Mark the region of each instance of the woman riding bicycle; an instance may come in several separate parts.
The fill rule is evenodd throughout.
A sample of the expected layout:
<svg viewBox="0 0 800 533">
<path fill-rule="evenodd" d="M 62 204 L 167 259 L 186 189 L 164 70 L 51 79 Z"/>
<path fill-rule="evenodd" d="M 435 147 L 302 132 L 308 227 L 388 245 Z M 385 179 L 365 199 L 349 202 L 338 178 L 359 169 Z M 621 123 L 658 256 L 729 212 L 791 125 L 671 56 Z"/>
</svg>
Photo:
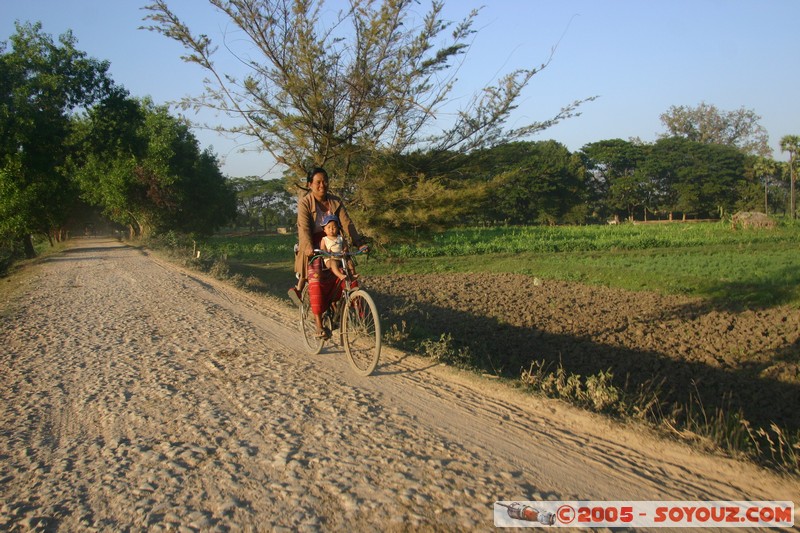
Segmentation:
<svg viewBox="0 0 800 533">
<path fill-rule="evenodd" d="M 321 260 L 308 261 L 313 255 L 313 249 L 319 249 L 322 238 L 325 234 L 323 222 L 326 215 L 336 215 L 347 238 L 355 247 L 365 248 L 359 235 L 340 198 L 329 193 L 329 178 L 325 169 L 317 167 L 308 173 L 306 181 L 310 192 L 298 200 L 297 218 L 299 245 L 295 260 L 295 270 L 298 280 L 297 285 L 289 290 L 289 297 L 298 304 L 303 286 L 308 283 L 311 306 L 317 325 L 317 334 L 324 337 L 329 336 L 330 332 L 325 331 L 322 325 L 322 315 L 329 304 L 325 295 L 330 294 L 339 279 L 324 267 Z"/>
</svg>

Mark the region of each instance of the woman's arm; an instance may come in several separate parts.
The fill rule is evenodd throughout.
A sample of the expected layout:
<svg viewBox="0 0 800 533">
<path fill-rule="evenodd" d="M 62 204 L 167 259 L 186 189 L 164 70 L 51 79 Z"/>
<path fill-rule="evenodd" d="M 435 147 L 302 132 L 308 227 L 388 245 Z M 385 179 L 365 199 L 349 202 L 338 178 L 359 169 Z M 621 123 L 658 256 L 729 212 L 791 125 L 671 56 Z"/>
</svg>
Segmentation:
<svg viewBox="0 0 800 533">
<path fill-rule="evenodd" d="M 314 218 L 311 209 L 311 194 L 303 197 L 298 201 L 297 216 L 297 221 L 299 245 L 299 251 L 307 256 L 313 255 L 312 239 L 314 224 Z"/>
</svg>

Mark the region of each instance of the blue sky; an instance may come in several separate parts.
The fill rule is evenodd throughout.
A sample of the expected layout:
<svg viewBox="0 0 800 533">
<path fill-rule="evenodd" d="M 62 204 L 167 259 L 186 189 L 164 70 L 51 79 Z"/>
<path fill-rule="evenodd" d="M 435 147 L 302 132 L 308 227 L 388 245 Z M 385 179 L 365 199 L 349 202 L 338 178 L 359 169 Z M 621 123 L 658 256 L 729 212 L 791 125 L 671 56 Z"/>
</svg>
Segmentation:
<svg viewBox="0 0 800 533">
<path fill-rule="evenodd" d="M 462 101 L 509 70 L 540 65 L 556 48 L 550 65 L 531 80 L 512 119 L 511 125 L 547 119 L 571 101 L 597 95 L 598 99 L 581 107 L 582 114 L 544 131 L 532 140 L 556 139 L 574 152 L 590 141 L 637 137 L 650 143 L 664 130 L 659 116 L 674 105 L 696 106 L 702 101 L 729 112 L 745 106 L 760 115 L 777 159 L 787 159 L 777 146 L 782 135 L 800 135 L 800 28 L 800 0 L 485 0 L 475 26 L 479 30 L 458 74 L 459 82 L 453 95 Z M 205 73 L 198 67 L 181 62 L 181 46 L 158 34 L 140 29 L 146 0 L 0 0 L 0 40 L 5 41 L 14 31 L 14 21 L 42 21 L 43 31 L 56 37 L 70 28 L 78 41 L 78 48 L 98 59 L 111 61 L 111 76 L 135 96 L 150 96 L 158 104 L 201 93 Z M 281 173 L 266 153 L 239 151 L 256 147 L 246 139 L 228 139 L 198 128 L 195 132 L 203 147 L 213 146 L 227 175 L 276 177 Z M 168 0 L 168 4 L 197 33 L 205 33 L 218 42 L 230 23 L 203 0 Z M 459 21 L 471 8 L 482 5 L 458 0 L 448 0 L 444 17 Z M 222 120 L 210 114 L 189 115 L 189 119 L 211 122 Z M 342 0 L 327 2 L 335 10 Z"/>
</svg>

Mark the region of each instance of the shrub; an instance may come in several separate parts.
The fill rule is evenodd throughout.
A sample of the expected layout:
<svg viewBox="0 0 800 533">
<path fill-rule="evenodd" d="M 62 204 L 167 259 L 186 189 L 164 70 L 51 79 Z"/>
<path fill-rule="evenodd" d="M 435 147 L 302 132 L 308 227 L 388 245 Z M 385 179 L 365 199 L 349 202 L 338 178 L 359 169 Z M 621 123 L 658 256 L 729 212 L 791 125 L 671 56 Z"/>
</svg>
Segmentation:
<svg viewBox="0 0 800 533">
<path fill-rule="evenodd" d="M 470 368 L 474 367 L 474 360 L 470 351 L 466 348 L 457 349 L 453 346 L 452 335 L 449 333 L 442 333 L 438 341 L 426 339 L 421 344 L 424 355 L 440 363 L 447 364 L 461 368 Z"/>
<path fill-rule="evenodd" d="M 216 259 L 213 263 L 210 269 L 209 268 L 209 273 L 216 278 L 223 280 L 228 278 L 230 274 L 230 268 L 228 262 L 224 259 Z"/>
<path fill-rule="evenodd" d="M 561 399 L 597 412 L 621 412 L 625 411 L 623 396 L 620 390 L 612 384 L 613 376 L 610 370 L 587 377 L 585 381 L 577 374 L 568 374 L 560 363 L 554 372 L 548 372 L 546 363 L 534 361 L 528 370 L 523 370 L 520 377 L 521 383 L 530 390 L 547 396 Z"/>
</svg>

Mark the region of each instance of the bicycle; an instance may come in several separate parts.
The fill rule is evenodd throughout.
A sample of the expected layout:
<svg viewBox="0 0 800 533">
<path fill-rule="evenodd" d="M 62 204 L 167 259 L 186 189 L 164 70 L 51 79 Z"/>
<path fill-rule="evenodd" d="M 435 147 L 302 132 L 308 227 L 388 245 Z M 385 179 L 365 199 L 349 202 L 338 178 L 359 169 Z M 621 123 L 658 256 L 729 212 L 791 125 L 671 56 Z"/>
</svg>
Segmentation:
<svg viewBox="0 0 800 533">
<path fill-rule="evenodd" d="M 353 285 L 352 273 L 349 267 L 349 259 L 366 252 L 361 251 L 332 253 L 316 249 L 309 262 L 322 258 L 332 258 L 341 262 L 341 269 L 347 278 L 336 282 L 342 286 L 342 296 L 329 304 L 322 317 L 324 327 L 332 333 L 338 329 L 340 342 L 344 348 L 351 366 L 358 375 L 369 376 L 377 366 L 381 350 L 381 328 L 377 308 L 372 298 L 363 288 Z M 312 354 L 320 353 L 326 341 L 324 337 L 317 337 L 316 321 L 310 307 L 310 297 L 307 284 L 302 291 L 300 310 L 300 329 L 308 351 Z"/>
</svg>

